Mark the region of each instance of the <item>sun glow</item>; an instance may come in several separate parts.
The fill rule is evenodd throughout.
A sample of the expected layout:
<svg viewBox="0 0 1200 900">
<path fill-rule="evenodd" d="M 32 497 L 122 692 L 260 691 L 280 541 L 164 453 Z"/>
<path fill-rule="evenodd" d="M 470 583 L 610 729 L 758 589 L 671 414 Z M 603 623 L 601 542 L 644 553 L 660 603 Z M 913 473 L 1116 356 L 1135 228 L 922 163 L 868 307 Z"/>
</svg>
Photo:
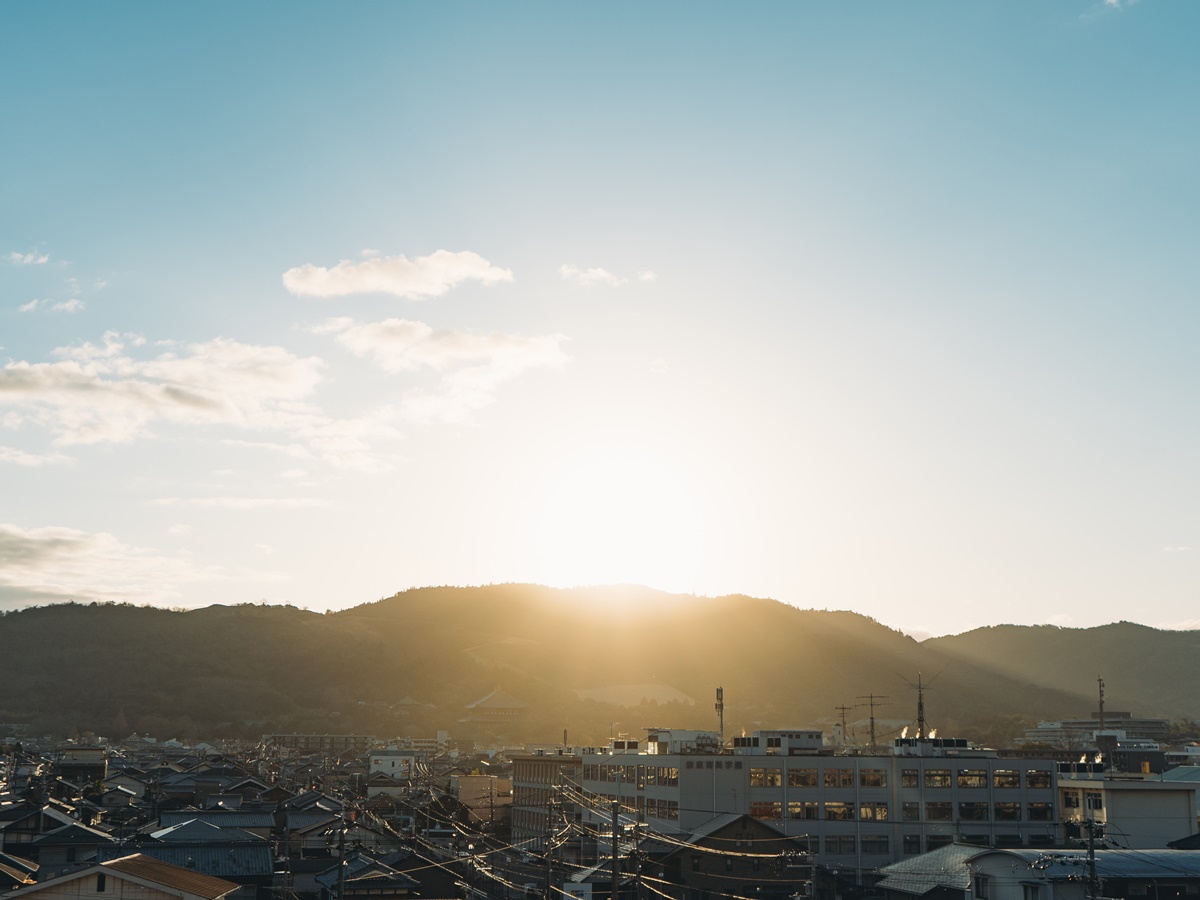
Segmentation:
<svg viewBox="0 0 1200 900">
<path fill-rule="evenodd" d="M 690 475 L 682 461 L 664 458 L 640 447 L 612 445 L 592 448 L 564 458 L 544 475 L 531 522 L 532 556 L 542 582 L 560 586 L 595 584 L 643 584 L 678 592 L 694 592 L 710 548 L 706 494 L 702 484 Z"/>
</svg>

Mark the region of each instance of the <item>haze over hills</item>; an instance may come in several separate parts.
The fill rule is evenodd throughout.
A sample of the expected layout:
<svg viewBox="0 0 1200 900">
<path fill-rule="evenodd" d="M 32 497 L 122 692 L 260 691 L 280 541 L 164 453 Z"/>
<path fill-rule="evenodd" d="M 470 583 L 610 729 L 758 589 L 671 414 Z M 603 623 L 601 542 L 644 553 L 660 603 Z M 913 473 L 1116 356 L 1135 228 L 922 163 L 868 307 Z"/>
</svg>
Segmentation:
<svg viewBox="0 0 1200 900">
<path fill-rule="evenodd" d="M 643 726 L 716 727 L 711 698 L 718 684 L 725 689 L 727 734 L 750 728 L 821 724 L 828 730 L 844 705 L 850 722 L 868 718 L 867 695 L 874 695 L 881 741 L 915 718 L 916 696 L 909 682 L 934 679 L 926 700 L 929 723 L 943 732 L 999 743 L 1040 719 L 1085 716 L 1094 708 L 1095 660 L 1104 660 L 1113 703 L 1125 703 L 1146 716 L 1196 717 L 1196 701 L 1182 687 L 1194 681 L 1196 633 L 1163 632 L 1125 625 L 1096 629 L 991 629 L 922 643 L 853 612 L 804 610 L 776 601 L 737 596 L 711 598 L 668 594 L 641 587 L 558 589 L 527 585 L 420 588 L 340 612 L 317 614 L 289 607 L 248 605 L 185 611 L 133 606 L 65 604 L 21 610 L 3 616 L 7 675 L 0 683 L 0 722 L 30 722 L 38 734 L 89 730 L 119 738 L 134 730 L 162 737 L 254 736 L 276 730 L 422 735 L 442 727 L 457 737 L 487 734 L 515 741 L 553 741 L 567 728 L 574 743 L 602 743 L 614 729 L 638 737 Z M 499 687 L 530 705 L 526 715 L 498 730 L 467 721 L 466 705 Z M 417 703 L 394 707 L 404 697 Z"/>
</svg>

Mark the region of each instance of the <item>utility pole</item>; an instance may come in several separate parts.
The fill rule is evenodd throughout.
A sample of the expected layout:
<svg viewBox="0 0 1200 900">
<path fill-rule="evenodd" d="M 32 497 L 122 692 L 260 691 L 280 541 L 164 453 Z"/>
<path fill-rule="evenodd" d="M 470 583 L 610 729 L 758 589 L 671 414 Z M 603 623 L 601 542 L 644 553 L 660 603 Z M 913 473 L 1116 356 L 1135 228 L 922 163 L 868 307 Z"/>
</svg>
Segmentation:
<svg viewBox="0 0 1200 900">
<path fill-rule="evenodd" d="M 1087 858 L 1088 868 L 1088 875 L 1087 888 L 1089 900 L 1099 900 L 1100 892 L 1099 880 L 1096 873 L 1095 852 L 1095 839 L 1097 831 L 1103 831 L 1103 826 L 1096 822 L 1094 818 L 1090 818 L 1083 823 L 1088 832 Z"/>
<path fill-rule="evenodd" d="M 544 847 L 545 877 L 545 883 L 544 900 L 551 900 L 551 893 L 553 881 L 552 845 L 553 833 L 553 812 L 555 804 L 555 791 L 557 787 L 557 779 L 562 770 L 558 771 L 547 795 L 546 812 L 546 834 Z"/>
<path fill-rule="evenodd" d="M 723 687 L 719 686 L 716 689 L 716 698 L 715 709 L 718 717 L 720 744 L 723 748 L 724 741 L 723 734 L 724 729 L 723 724 L 724 707 L 723 696 Z"/>
<path fill-rule="evenodd" d="M 619 820 L 620 800 L 612 800 L 612 848 L 611 871 L 611 893 L 610 900 L 618 900 L 619 892 L 620 865 L 619 860 Z"/>
<path fill-rule="evenodd" d="M 345 844 L 346 831 L 345 808 L 343 805 L 341 821 L 341 826 L 339 830 L 338 855 L 339 855 L 339 869 L 337 885 L 337 900 L 344 900 L 344 893 L 346 873 Z"/>
</svg>

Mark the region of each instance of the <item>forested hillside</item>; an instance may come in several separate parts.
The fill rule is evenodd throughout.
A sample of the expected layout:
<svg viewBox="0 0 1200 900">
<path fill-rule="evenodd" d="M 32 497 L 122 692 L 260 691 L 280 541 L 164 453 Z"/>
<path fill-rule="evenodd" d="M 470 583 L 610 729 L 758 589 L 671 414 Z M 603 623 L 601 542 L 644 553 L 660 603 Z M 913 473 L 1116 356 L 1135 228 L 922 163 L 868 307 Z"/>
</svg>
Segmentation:
<svg viewBox="0 0 1200 900">
<path fill-rule="evenodd" d="M 948 733 L 999 742 L 1040 719 L 1087 714 L 1095 664 L 1078 680 L 1064 677 L 1072 668 L 1047 669 L 1043 657 L 1087 655 L 1085 635 L 1057 629 L 1026 651 L 1026 664 L 997 665 L 995 648 L 947 639 L 921 643 L 855 613 L 798 609 L 778 602 L 739 596 L 703 598 L 628 587 L 557 590 L 527 585 L 416 589 L 337 613 L 317 614 L 289 607 L 248 605 L 180 611 L 124 605 L 66 604 L 10 612 L 0 620 L 6 649 L 4 678 L 0 680 L 0 722 L 29 722 L 39 734 L 90 730 L 117 738 L 136 730 L 160 737 L 252 737 L 272 730 L 361 731 L 383 737 L 445 729 L 456 735 L 539 741 L 559 739 L 566 728 L 575 743 L 600 743 L 615 729 L 637 735 L 643 726 L 714 727 L 713 689 L 724 686 L 727 730 L 833 723 L 844 705 L 850 721 L 867 718 L 866 695 L 876 695 L 875 716 L 892 724 L 914 720 L 917 697 L 908 682 L 936 678 L 925 699 L 930 724 Z M 528 703 L 527 713 L 498 732 L 467 721 L 466 705 L 498 687 Z M 620 706 L 580 697 L 575 691 L 630 685 L 623 693 L 690 697 L 659 703 L 652 696 Z M 1145 630 L 1140 646 L 1143 659 L 1175 652 L 1188 637 Z M 1155 690 L 1145 677 L 1137 690 L 1167 698 L 1179 673 L 1166 664 L 1153 669 L 1163 681 Z M 1190 716 L 1187 698 L 1178 703 L 1138 704 L 1139 712 Z M 1120 655 L 1106 643 L 1096 659 Z"/>
</svg>

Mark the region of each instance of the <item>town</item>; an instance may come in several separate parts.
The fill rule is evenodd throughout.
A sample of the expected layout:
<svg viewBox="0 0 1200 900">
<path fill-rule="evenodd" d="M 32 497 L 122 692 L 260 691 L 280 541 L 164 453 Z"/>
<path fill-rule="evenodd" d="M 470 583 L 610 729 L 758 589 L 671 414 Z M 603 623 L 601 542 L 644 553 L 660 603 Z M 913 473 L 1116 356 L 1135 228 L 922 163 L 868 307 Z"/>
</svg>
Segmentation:
<svg viewBox="0 0 1200 900">
<path fill-rule="evenodd" d="M 465 708 L 474 731 L 496 739 L 455 740 L 449 731 L 387 739 L 362 734 L 274 733 L 252 741 L 183 742 L 135 734 L 115 740 L 92 734 L 68 740 L 32 736 L 21 725 L 7 725 L 0 792 L 0 892 L 16 900 L 121 900 L 128 897 L 198 900 L 388 900 L 403 898 L 586 898 L 700 900 L 727 898 L 1046 900 L 1182 898 L 1200 894 L 1200 743 L 1167 744 L 1167 721 L 1104 710 L 1102 681 L 1099 710 L 1089 718 L 1041 723 L 1008 748 L 987 748 L 927 727 L 922 691 L 914 723 L 888 739 L 877 734 L 874 709 L 861 739 L 840 721 L 829 728 L 793 727 L 725 735 L 723 690 L 717 688 L 713 731 L 649 726 L 636 736 L 616 732 L 601 746 L 520 743 L 498 737 L 517 732 L 526 704 L 499 688 Z"/>
</svg>

